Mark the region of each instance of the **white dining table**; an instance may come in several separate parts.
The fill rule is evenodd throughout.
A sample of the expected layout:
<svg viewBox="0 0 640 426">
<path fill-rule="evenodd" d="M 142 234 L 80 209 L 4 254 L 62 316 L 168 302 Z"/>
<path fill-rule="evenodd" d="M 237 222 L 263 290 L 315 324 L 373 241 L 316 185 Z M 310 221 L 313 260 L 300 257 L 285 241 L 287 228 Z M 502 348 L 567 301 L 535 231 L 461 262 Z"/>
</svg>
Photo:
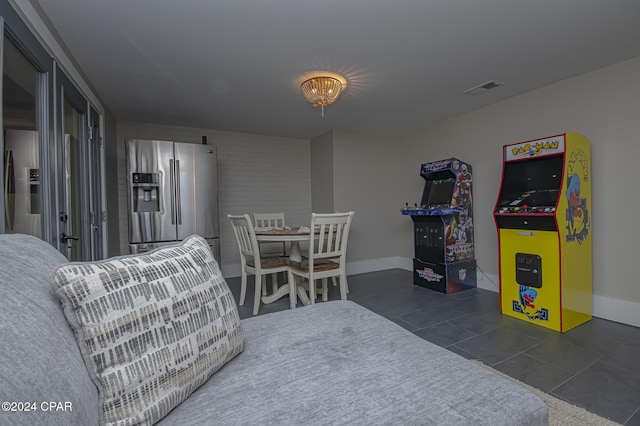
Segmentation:
<svg viewBox="0 0 640 426">
<path fill-rule="evenodd" d="M 302 260 L 300 245 L 300 241 L 307 241 L 309 238 L 310 229 L 307 227 L 271 227 L 261 228 L 257 227 L 255 230 L 256 238 L 259 242 L 291 242 L 289 257 L 292 261 L 298 262 Z"/>
<path fill-rule="evenodd" d="M 255 228 L 256 239 L 260 242 L 291 242 L 289 256 L 290 261 L 298 262 L 302 261 L 302 256 L 300 246 L 300 241 L 305 241 L 309 240 L 310 231 L 309 227 L 290 227 L 287 226 L 283 227 Z M 262 296 L 262 303 L 268 304 L 273 302 L 284 296 L 289 294 L 289 285 L 282 285 L 272 295 Z M 296 288 L 297 295 L 304 305 L 309 305 L 310 301 L 306 291 L 301 283 L 297 283 Z"/>
</svg>

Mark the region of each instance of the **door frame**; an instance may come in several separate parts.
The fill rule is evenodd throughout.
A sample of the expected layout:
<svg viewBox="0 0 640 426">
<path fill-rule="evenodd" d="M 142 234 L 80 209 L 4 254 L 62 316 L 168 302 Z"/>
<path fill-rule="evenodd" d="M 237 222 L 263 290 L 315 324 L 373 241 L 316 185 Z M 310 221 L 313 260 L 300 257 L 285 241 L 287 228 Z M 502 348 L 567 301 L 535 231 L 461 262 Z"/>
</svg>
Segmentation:
<svg viewBox="0 0 640 426">
<path fill-rule="evenodd" d="M 104 209 L 106 196 L 104 189 L 105 173 L 104 139 L 102 135 L 103 123 L 101 115 L 97 112 L 95 108 L 88 103 L 89 114 L 88 117 L 89 139 L 89 154 L 90 158 L 89 165 L 90 170 L 91 216 L 91 256 L 92 260 L 103 259 L 106 252 L 106 213 Z"/>
</svg>

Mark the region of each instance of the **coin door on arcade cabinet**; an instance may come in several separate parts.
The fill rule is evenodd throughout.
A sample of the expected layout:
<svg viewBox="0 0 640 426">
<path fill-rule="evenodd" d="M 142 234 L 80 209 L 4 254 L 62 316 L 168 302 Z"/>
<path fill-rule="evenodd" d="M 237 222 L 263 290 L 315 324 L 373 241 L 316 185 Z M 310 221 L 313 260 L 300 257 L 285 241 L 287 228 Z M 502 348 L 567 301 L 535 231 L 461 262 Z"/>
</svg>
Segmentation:
<svg viewBox="0 0 640 426">
<path fill-rule="evenodd" d="M 471 288 L 476 287 L 476 266 L 474 248 L 472 178 L 471 165 L 454 158 L 422 164 L 420 174 L 426 181 L 420 205 L 408 206 L 402 209 L 402 214 L 411 216 L 414 223 L 414 245 L 415 249 L 413 262 L 414 284 L 444 293 L 452 293 Z"/>
<path fill-rule="evenodd" d="M 590 147 L 588 138 L 576 133 L 566 134 L 504 146 L 502 182 L 494 213 L 499 238 L 500 296 L 502 313 L 525 321 L 561 332 L 567 331 L 591 319 L 592 313 L 592 260 Z"/>
</svg>

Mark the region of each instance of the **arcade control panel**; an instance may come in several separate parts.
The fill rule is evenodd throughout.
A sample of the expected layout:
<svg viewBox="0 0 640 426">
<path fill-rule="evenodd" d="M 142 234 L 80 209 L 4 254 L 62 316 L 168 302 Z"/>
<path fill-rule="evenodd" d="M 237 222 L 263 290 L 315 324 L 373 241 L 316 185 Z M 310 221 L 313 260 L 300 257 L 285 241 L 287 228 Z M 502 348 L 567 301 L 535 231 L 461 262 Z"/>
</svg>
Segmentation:
<svg viewBox="0 0 640 426">
<path fill-rule="evenodd" d="M 406 203 L 405 207 L 401 209 L 402 215 L 417 216 L 440 216 L 453 215 L 460 211 L 464 211 L 465 207 L 461 206 L 439 205 L 423 205 L 419 207 L 415 203 L 413 207 L 411 207 Z"/>
<path fill-rule="evenodd" d="M 537 191 L 528 191 L 523 193 L 519 196 L 512 200 L 500 200 L 499 204 L 495 212 L 497 214 L 553 214 L 556 210 L 556 206 L 558 194 L 557 190 L 541 190 Z"/>
<path fill-rule="evenodd" d="M 496 213 L 501 214 L 541 214 L 548 213 L 550 214 L 555 212 L 556 208 L 554 207 L 535 206 L 531 207 L 526 204 L 522 206 L 512 206 L 502 207 L 498 209 Z"/>
</svg>

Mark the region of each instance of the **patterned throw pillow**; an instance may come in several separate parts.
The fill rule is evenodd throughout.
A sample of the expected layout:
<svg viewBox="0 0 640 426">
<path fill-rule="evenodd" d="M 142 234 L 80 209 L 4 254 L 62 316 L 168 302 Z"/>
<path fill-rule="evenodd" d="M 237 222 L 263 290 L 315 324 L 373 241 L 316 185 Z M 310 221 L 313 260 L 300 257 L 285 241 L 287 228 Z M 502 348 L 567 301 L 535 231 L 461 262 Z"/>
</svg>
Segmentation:
<svg viewBox="0 0 640 426">
<path fill-rule="evenodd" d="M 88 370 L 99 391 L 103 409 L 102 422 L 111 425 L 153 424 L 184 400 L 214 373 L 244 349 L 244 334 L 234 299 L 205 240 L 197 236 L 186 238 L 180 245 L 161 248 L 144 254 L 118 257 L 96 263 L 69 263 L 59 268 L 55 275 L 55 292 L 60 297 L 67 319 L 74 331 Z"/>
</svg>

